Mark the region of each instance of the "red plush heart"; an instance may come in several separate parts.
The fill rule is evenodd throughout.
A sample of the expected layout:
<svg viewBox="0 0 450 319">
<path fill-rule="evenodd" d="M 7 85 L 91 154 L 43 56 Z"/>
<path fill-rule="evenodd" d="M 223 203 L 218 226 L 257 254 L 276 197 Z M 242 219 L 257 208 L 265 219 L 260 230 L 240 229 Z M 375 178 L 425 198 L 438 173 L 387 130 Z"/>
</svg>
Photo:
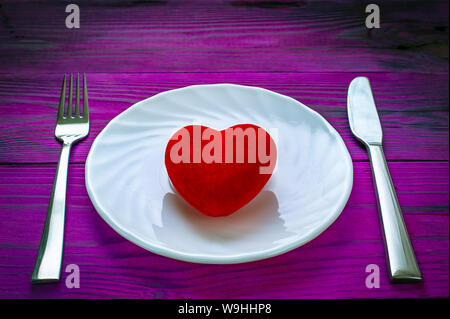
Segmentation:
<svg viewBox="0 0 450 319">
<path fill-rule="evenodd" d="M 276 163 L 277 154 L 275 142 L 264 129 L 252 124 L 239 124 L 221 131 L 198 125 L 191 125 L 180 129 L 172 136 L 167 145 L 165 153 L 165 163 L 169 177 L 176 191 L 191 205 L 203 214 L 216 217 L 229 215 L 235 212 L 252 200 L 261 190 L 270 178 Z"/>
</svg>

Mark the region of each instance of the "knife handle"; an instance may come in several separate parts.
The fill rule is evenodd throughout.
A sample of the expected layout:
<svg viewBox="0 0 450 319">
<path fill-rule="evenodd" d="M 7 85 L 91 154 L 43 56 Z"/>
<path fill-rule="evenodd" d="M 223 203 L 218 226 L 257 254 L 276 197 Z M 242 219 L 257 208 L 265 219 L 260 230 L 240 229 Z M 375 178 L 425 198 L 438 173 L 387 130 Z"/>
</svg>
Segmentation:
<svg viewBox="0 0 450 319">
<path fill-rule="evenodd" d="M 379 210 L 381 218 L 381 223 L 383 230 L 383 234 L 388 262 L 389 271 L 389 275 L 391 282 L 395 282 L 412 283 L 422 281 L 422 276 L 414 252 L 404 221 L 401 210 L 387 164 L 383 150 L 382 145 L 368 145 L 368 149 L 374 178 Z"/>
</svg>

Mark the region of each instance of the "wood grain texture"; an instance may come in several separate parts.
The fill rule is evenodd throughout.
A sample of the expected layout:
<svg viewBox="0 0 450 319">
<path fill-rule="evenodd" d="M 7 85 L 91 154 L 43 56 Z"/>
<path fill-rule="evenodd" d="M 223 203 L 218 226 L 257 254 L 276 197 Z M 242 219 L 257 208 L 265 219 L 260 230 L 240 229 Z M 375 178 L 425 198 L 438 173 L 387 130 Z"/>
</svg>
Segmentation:
<svg viewBox="0 0 450 319">
<path fill-rule="evenodd" d="M 60 285 L 33 287 L 28 284 L 38 246 L 56 165 L 0 166 L 0 297 L 66 297 L 225 298 L 290 298 L 313 297 L 327 298 L 414 297 L 448 297 L 448 253 L 449 247 L 448 220 L 448 163 L 421 163 L 399 162 L 389 164 L 403 210 L 405 219 L 425 280 L 421 285 L 392 285 L 388 283 L 383 249 L 369 163 L 355 163 L 354 188 L 348 204 L 336 222 L 324 233 L 308 244 L 283 255 L 266 260 L 237 265 L 201 265 L 172 260 L 146 251 L 125 240 L 112 230 L 96 213 L 86 193 L 83 166 L 78 164 L 71 165 L 68 184 L 68 197 L 64 266 L 73 263 L 80 265 L 81 281 L 79 289 L 67 289 L 63 281 Z M 373 263 L 379 265 L 381 272 L 381 288 L 368 290 L 365 285 L 365 266 Z"/>
<path fill-rule="evenodd" d="M 291 73 L 287 74 L 263 73 L 202 73 L 164 74 L 132 73 L 128 74 L 88 74 L 89 99 L 91 110 L 91 126 L 90 135 L 87 140 L 75 146 L 71 156 L 71 162 L 84 162 L 93 140 L 111 119 L 135 103 L 155 94 L 171 89 L 194 84 L 219 83 L 232 83 L 264 87 L 297 99 L 318 112 L 333 125 L 343 137 L 354 160 L 367 160 L 367 154 L 364 148 L 355 141 L 349 129 L 346 107 L 347 89 L 349 83 L 356 75 L 367 75 L 371 80 L 384 131 L 384 142 L 387 158 L 391 160 L 448 160 L 448 107 L 449 103 L 448 76 L 439 74 L 349 73 Z M 54 130 L 62 76 L 45 74 L 28 76 L 6 75 L 0 77 L 0 163 L 22 163 L 57 162 L 60 150 L 60 144 L 54 140 Z"/>
<path fill-rule="evenodd" d="M 355 0 L 274 0 L 145 0 L 129 1 L 77 0 L 81 13 L 81 29 L 65 28 L 65 1 L 2 0 L 0 4 L 0 298 L 356 298 L 449 297 L 449 177 L 448 0 L 380 0 L 381 28 L 368 31 L 364 24 L 366 3 Z M 190 84 L 231 83 L 263 87 L 295 98 L 323 115 L 341 134 L 354 160 L 354 187 L 347 206 L 335 223 L 315 240 L 288 253 L 267 260 L 238 265 L 201 265 L 172 260 L 143 250 L 119 236 L 96 213 L 86 193 L 83 164 L 93 140 L 110 120 L 136 102 L 161 92 Z M 33 286 L 29 282 L 42 230 L 60 147 L 53 136 L 62 75 L 66 72 L 87 72 L 91 112 L 91 134 L 73 149 L 69 174 L 64 266 L 75 262 L 81 268 L 81 289 L 67 289 L 63 281 L 57 285 Z M 353 78 L 362 75 L 369 76 L 383 127 L 385 151 L 406 222 L 425 281 L 416 285 L 392 285 L 388 282 L 385 258 L 367 154 L 350 133 L 346 110 L 347 86 Z M 365 266 L 376 263 L 381 268 L 381 288 L 367 290 Z"/>
<path fill-rule="evenodd" d="M 318 70 L 337 72 L 393 71 L 398 72 L 448 72 L 448 1 L 378 1 L 381 10 L 382 28 L 369 30 L 365 26 L 365 3 L 360 1 L 247 1 L 243 0 L 227 1 L 103 1 L 77 1 L 81 12 L 80 29 L 66 29 L 65 24 L 67 3 L 59 1 L 30 2 L 2 1 L 0 9 L 0 73 L 65 72 L 241 72 L 245 71 L 258 72 L 314 72 Z"/>
</svg>

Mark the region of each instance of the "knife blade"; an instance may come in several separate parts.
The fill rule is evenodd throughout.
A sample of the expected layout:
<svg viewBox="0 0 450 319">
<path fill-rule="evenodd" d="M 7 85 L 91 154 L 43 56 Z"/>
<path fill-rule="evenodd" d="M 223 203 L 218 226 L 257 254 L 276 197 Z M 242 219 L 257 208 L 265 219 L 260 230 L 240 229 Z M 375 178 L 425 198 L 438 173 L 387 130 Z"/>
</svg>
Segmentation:
<svg viewBox="0 0 450 319">
<path fill-rule="evenodd" d="M 381 145 L 382 141 L 382 130 L 368 78 L 364 77 L 358 77 L 351 81 L 348 92 L 348 114 L 351 131 L 359 140 L 366 144 L 374 144 Z"/>
<path fill-rule="evenodd" d="M 382 146 L 382 130 L 369 81 L 366 77 L 357 77 L 349 84 L 347 103 L 349 121 L 351 130 L 357 139 L 364 143 L 368 151 L 375 183 L 375 189 L 381 220 L 381 224 L 383 231 L 383 237 L 386 251 L 389 275 L 391 282 L 415 283 L 422 280 L 422 276 L 415 255 L 403 218 L 400 206 L 395 191 L 394 185 L 391 177 L 389 171 Z"/>
</svg>

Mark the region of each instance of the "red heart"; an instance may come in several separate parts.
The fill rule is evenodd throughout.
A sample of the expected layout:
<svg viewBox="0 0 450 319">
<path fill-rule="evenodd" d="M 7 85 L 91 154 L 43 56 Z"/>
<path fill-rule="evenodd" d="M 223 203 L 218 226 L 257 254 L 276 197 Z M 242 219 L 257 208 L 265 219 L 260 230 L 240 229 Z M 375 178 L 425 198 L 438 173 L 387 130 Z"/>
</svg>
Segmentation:
<svg viewBox="0 0 450 319">
<path fill-rule="evenodd" d="M 229 215 L 235 212 L 252 200 L 261 190 L 270 178 L 276 163 L 277 154 L 275 142 L 264 129 L 252 124 L 242 124 L 233 126 L 221 131 L 198 125 L 191 125 L 180 129 L 172 136 L 167 145 L 165 153 L 165 163 L 169 177 L 175 190 L 191 205 L 203 214 L 216 217 Z"/>
</svg>

